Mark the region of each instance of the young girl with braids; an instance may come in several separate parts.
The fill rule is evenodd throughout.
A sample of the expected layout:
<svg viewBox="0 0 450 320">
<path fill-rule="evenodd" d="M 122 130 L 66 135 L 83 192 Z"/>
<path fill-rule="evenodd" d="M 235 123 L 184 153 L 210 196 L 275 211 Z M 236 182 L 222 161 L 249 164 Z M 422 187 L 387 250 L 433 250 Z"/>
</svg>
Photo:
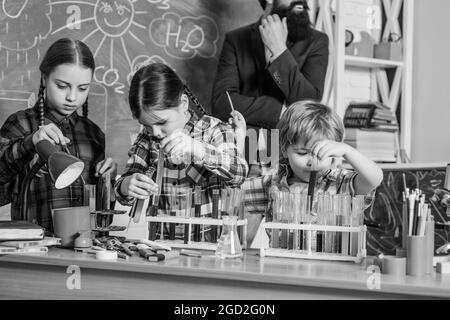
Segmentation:
<svg viewBox="0 0 450 320">
<path fill-rule="evenodd" d="M 67 151 L 84 162 L 85 168 L 82 175 L 86 184 L 96 184 L 99 177 L 109 173 L 115 178 L 116 165 L 111 158 L 105 159 L 105 135 L 95 123 L 88 119 L 88 92 L 95 68 L 94 58 L 90 50 L 83 42 L 67 38 L 62 38 L 53 43 L 46 53 L 40 65 L 41 76 L 38 100 L 33 108 L 19 111 L 9 117 L 0 130 L 0 189 L 9 191 L 20 190 L 20 186 L 27 172 L 39 158 L 34 148 L 40 140 L 48 140 L 59 149 Z M 83 206 L 83 182 L 80 178 L 67 188 L 59 190 L 55 188 L 49 175 L 44 168 L 33 179 L 30 187 L 28 217 L 49 231 L 53 230 L 51 209 L 55 208 Z M 11 219 L 21 221 L 19 198 L 17 192 L 12 192 Z M 82 117 L 77 114 L 77 109 L 82 109 Z M 0 197 L 3 197 L 1 190 Z"/>
<path fill-rule="evenodd" d="M 150 168 L 156 169 L 156 160 L 161 149 L 164 157 L 164 169 L 159 201 L 160 213 L 169 214 L 171 187 L 184 187 L 188 190 L 192 190 L 196 187 L 201 189 L 201 216 L 210 215 L 212 208 L 212 194 L 214 189 L 226 187 L 239 187 L 244 181 L 248 171 L 248 165 L 236 146 L 235 135 L 232 126 L 212 117 L 208 116 L 196 98 L 175 72 L 165 64 L 155 63 L 143 67 L 137 71 L 131 82 L 129 94 L 129 102 L 132 115 L 144 127 L 129 152 L 129 159 L 124 173 L 118 180 L 115 187 L 117 198 L 123 205 L 131 205 L 135 199 L 145 199 L 158 192 L 159 186 L 146 173 Z M 198 112 L 192 111 L 189 107 L 190 100 L 194 103 Z"/>
</svg>

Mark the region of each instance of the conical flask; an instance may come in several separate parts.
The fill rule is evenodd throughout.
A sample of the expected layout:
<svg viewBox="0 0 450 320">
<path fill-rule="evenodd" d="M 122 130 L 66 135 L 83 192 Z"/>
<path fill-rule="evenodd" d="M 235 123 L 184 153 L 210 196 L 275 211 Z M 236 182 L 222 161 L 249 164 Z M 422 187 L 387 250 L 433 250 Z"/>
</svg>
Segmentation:
<svg viewBox="0 0 450 320">
<path fill-rule="evenodd" d="M 227 259 L 240 258 L 243 256 L 242 249 L 239 238 L 237 232 L 237 224 L 238 216 L 223 216 L 222 218 L 223 224 L 222 233 L 218 243 L 218 246 L 215 253 L 216 257 L 223 259 Z"/>
</svg>

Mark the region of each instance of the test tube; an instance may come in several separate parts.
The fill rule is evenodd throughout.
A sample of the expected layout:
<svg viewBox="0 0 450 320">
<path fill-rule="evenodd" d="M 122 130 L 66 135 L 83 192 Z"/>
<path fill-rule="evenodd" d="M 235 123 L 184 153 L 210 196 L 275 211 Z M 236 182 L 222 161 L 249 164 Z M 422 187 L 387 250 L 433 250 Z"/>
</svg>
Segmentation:
<svg viewBox="0 0 450 320">
<path fill-rule="evenodd" d="M 336 226 L 336 217 L 338 213 L 338 210 L 337 199 L 336 195 L 330 195 L 330 204 L 329 225 L 332 226 Z M 336 239 L 337 235 L 335 231 L 331 232 L 330 233 L 330 253 L 336 253 Z"/>
<path fill-rule="evenodd" d="M 232 215 L 232 204 L 231 200 L 232 194 L 233 189 L 229 188 L 223 188 L 222 190 L 221 188 L 220 199 L 220 212 L 221 216 L 228 215 Z"/>
<path fill-rule="evenodd" d="M 236 188 L 233 190 L 232 196 L 231 203 L 233 207 L 233 215 L 238 216 L 238 219 L 241 219 L 243 216 L 243 199 L 244 191 L 240 189 Z"/>
<path fill-rule="evenodd" d="M 289 225 L 294 223 L 294 218 L 293 201 L 294 197 L 292 193 L 288 192 L 286 195 L 286 198 L 285 209 L 287 217 L 286 221 Z M 290 229 L 288 231 L 288 249 L 290 250 L 294 249 L 294 230 Z"/>
<path fill-rule="evenodd" d="M 277 191 L 272 193 L 273 200 L 272 205 L 272 214 L 273 222 L 280 222 L 279 219 L 280 193 L 281 192 Z M 279 248 L 279 229 L 272 229 L 271 246 L 273 248 Z"/>
<path fill-rule="evenodd" d="M 103 180 L 104 178 L 104 196 L 103 200 L 104 204 L 103 207 L 105 210 L 109 210 L 110 209 L 111 201 L 111 189 L 112 191 L 111 181 L 110 172 L 108 172 L 104 175 Z"/>
<path fill-rule="evenodd" d="M 219 219 L 219 206 L 220 190 L 218 189 L 213 189 L 212 196 L 212 202 L 213 200 L 212 209 L 212 218 L 217 219 Z M 217 241 L 217 230 L 218 232 L 217 226 L 211 226 L 211 241 L 214 243 L 218 242 Z"/>
<path fill-rule="evenodd" d="M 178 197 L 178 192 L 177 187 L 171 187 L 170 190 L 170 199 L 171 203 L 170 210 L 170 216 L 174 218 L 177 214 L 178 204 L 179 204 Z M 176 224 L 174 223 L 169 223 L 169 240 L 175 240 L 175 234 Z"/>
<path fill-rule="evenodd" d="M 341 197 L 341 204 L 342 226 L 350 227 L 351 225 L 351 205 L 352 199 L 350 194 L 342 194 Z M 342 254 L 345 255 L 349 255 L 350 247 L 350 233 L 348 232 L 342 232 L 342 242 L 341 246 Z"/>
<path fill-rule="evenodd" d="M 333 203 L 333 198 L 329 192 L 325 192 L 324 194 L 323 203 L 325 225 L 334 225 Z M 324 248 L 324 252 L 328 253 L 332 253 L 333 251 L 333 245 L 334 241 L 333 240 L 334 236 L 333 232 L 327 231 L 326 233 L 325 231 Z"/>
<path fill-rule="evenodd" d="M 153 197 L 151 203 L 149 203 L 149 209 L 146 213 L 146 215 L 153 216 L 157 216 L 158 214 L 159 203 L 162 185 L 157 186 L 160 188 L 158 194 L 153 195 Z M 149 239 L 153 241 L 156 240 L 158 227 L 158 223 L 154 222 L 150 222 L 149 225 Z M 146 175 L 151 178 L 156 170 L 154 167 L 150 167 L 146 172 Z M 161 224 L 160 236 L 161 235 L 162 237 L 164 231 Z"/>
<path fill-rule="evenodd" d="M 340 202 L 341 200 L 340 195 L 336 194 L 337 195 L 333 195 L 333 225 L 336 226 L 341 226 L 342 222 L 341 209 Z M 334 253 L 340 253 L 341 251 L 341 233 L 339 232 L 333 232 L 333 236 L 332 251 Z"/>
<path fill-rule="evenodd" d="M 194 196 L 194 206 L 195 210 L 194 214 L 196 218 L 200 218 L 201 216 L 201 189 L 200 185 L 195 187 Z M 196 242 L 201 242 L 200 226 L 199 224 L 195 224 L 194 227 L 194 241 Z"/>
<path fill-rule="evenodd" d="M 281 196 L 280 201 L 280 210 L 279 214 L 281 215 L 280 219 L 282 223 L 287 223 L 288 215 L 287 209 L 288 201 L 288 197 L 289 193 L 283 191 L 280 195 Z M 281 231 L 280 244 L 281 248 L 286 249 L 288 248 L 288 238 L 289 230 L 285 229 L 281 229 Z"/>
<path fill-rule="evenodd" d="M 324 218 L 325 214 L 324 209 L 324 195 L 322 192 L 318 192 L 316 199 L 317 199 L 317 224 L 320 225 L 324 225 L 325 223 Z M 322 231 L 317 231 L 316 236 L 316 252 L 323 252 L 324 242 L 324 232 Z"/>
<path fill-rule="evenodd" d="M 364 222 L 365 196 L 361 195 L 358 195 L 352 198 L 352 218 L 351 227 L 355 227 L 363 226 Z M 351 248 L 350 255 L 355 257 L 358 253 L 358 243 L 359 233 L 352 233 L 351 236 Z"/>
<path fill-rule="evenodd" d="M 297 192 L 293 192 L 291 195 L 292 199 L 291 198 L 293 217 L 293 223 L 298 226 L 300 218 L 299 216 L 300 204 L 301 199 L 300 198 L 301 194 Z M 299 244 L 299 232 L 300 231 L 296 230 L 293 233 L 293 250 L 299 250 L 300 245 Z"/>
<path fill-rule="evenodd" d="M 233 189 L 233 196 L 231 202 L 233 205 L 233 215 L 237 216 L 239 220 L 244 218 L 244 197 L 245 193 L 243 189 L 235 188 L 237 189 Z M 244 234 L 243 232 L 244 226 L 238 226 L 237 229 L 240 239 L 243 239 Z"/>
<path fill-rule="evenodd" d="M 308 220 L 307 216 L 309 213 L 309 207 L 310 205 L 309 198 L 306 193 L 300 193 L 302 194 L 298 197 L 299 201 L 298 206 L 298 219 L 299 224 L 303 224 L 307 223 Z M 307 235 L 305 231 L 299 229 L 298 234 L 298 246 L 299 250 L 305 250 L 307 246 Z"/>
<path fill-rule="evenodd" d="M 304 239 L 305 237 L 304 244 L 304 250 L 305 250 L 309 253 L 311 253 L 313 246 L 312 235 L 312 231 L 307 229 L 304 233 Z M 312 215 L 311 213 L 312 205 L 311 203 L 313 199 L 314 198 L 309 195 L 308 194 L 306 201 L 306 206 L 305 223 L 310 225 L 312 222 Z M 314 242 L 314 248 L 315 246 L 315 240 Z"/>
<path fill-rule="evenodd" d="M 191 194 L 192 196 L 191 188 L 187 187 L 180 188 L 180 194 L 179 192 L 180 198 L 179 207 L 180 217 L 186 218 L 184 219 L 190 218 L 191 214 L 192 200 Z M 186 223 L 184 225 L 184 244 L 188 244 L 190 239 L 190 224 Z"/>
</svg>

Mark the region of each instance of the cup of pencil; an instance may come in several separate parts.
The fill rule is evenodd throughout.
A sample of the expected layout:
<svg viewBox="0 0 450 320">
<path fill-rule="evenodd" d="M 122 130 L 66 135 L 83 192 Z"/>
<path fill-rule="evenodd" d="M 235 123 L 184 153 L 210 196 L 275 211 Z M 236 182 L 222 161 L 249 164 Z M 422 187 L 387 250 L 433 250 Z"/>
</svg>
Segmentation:
<svg viewBox="0 0 450 320">
<path fill-rule="evenodd" d="M 414 276 L 420 276 L 431 273 L 433 269 L 434 243 L 434 222 L 430 206 L 425 203 L 425 195 L 419 190 L 412 191 L 411 194 L 407 188 L 403 198 L 407 209 L 403 209 L 403 219 L 404 237 L 406 238 L 406 245 L 407 259 L 406 274 Z"/>
</svg>

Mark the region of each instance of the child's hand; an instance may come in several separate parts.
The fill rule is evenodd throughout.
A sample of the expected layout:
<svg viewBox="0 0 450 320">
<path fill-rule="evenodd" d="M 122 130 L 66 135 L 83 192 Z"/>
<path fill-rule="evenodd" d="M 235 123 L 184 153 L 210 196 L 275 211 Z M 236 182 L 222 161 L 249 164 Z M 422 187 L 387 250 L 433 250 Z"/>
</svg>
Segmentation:
<svg viewBox="0 0 450 320">
<path fill-rule="evenodd" d="M 311 146 L 306 147 L 311 150 L 311 153 L 315 156 L 317 156 L 319 160 L 323 160 L 329 157 L 333 157 L 338 158 L 345 157 L 349 150 L 350 146 L 344 143 L 330 140 L 322 140 L 317 142 Z"/>
<path fill-rule="evenodd" d="M 70 139 L 66 138 L 63 134 L 61 130 L 53 123 L 49 123 L 51 124 L 44 125 L 39 127 L 39 130 L 34 133 L 32 137 L 32 142 L 36 147 L 37 143 L 43 140 L 47 140 L 53 144 L 61 145 L 65 146 L 66 144 L 70 142 Z"/>
<path fill-rule="evenodd" d="M 243 153 L 244 151 L 246 135 L 246 123 L 245 119 L 242 114 L 238 111 L 234 110 L 236 111 L 230 112 L 231 116 L 229 119 L 229 123 L 233 126 L 235 134 L 236 140 L 236 144 L 239 151 L 239 152 Z"/>
<path fill-rule="evenodd" d="M 202 142 L 194 139 L 182 131 L 181 130 L 173 133 L 169 136 L 161 140 L 161 147 L 171 163 L 178 165 L 183 164 L 187 164 L 196 159 L 203 159 L 204 157 L 205 150 Z"/>
<path fill-rule="evenodd" d="M 96 167 L 95 176 L 99 177 L 100 176 L 105 176 L 106 173 L 110 173 L 110 177 L 114 179 L 117 174 L 117 163 L 112 160 L 112 158 L 106 158 L 106 159 L 98 163 L 97 163 Z"/>
<path fill-rule="evenodd" d="M 126 195 L 138 199 L 142 199 L 142 200 L 146 199 L 151 195 L 157 193 L 159 188 L 158 186 L 151 178 L 144 174 L 138 173 L 134 173 L 133 175 L 124 179 L 121 185 L 121 190 L 126 192 L 120 192 Z"/>
<path fill-rule="evenodd" d="M 230 113 L 231 117 L 229 119 L 229 124 L 233 126 L 235 130 L 235 132 L 239 131 L 239 133 L 243 133 L 242 132 L 246 133 L 246 123 L 245 119 L 242 114 L 238 111 L 235 110 Z"/>
</svg>

